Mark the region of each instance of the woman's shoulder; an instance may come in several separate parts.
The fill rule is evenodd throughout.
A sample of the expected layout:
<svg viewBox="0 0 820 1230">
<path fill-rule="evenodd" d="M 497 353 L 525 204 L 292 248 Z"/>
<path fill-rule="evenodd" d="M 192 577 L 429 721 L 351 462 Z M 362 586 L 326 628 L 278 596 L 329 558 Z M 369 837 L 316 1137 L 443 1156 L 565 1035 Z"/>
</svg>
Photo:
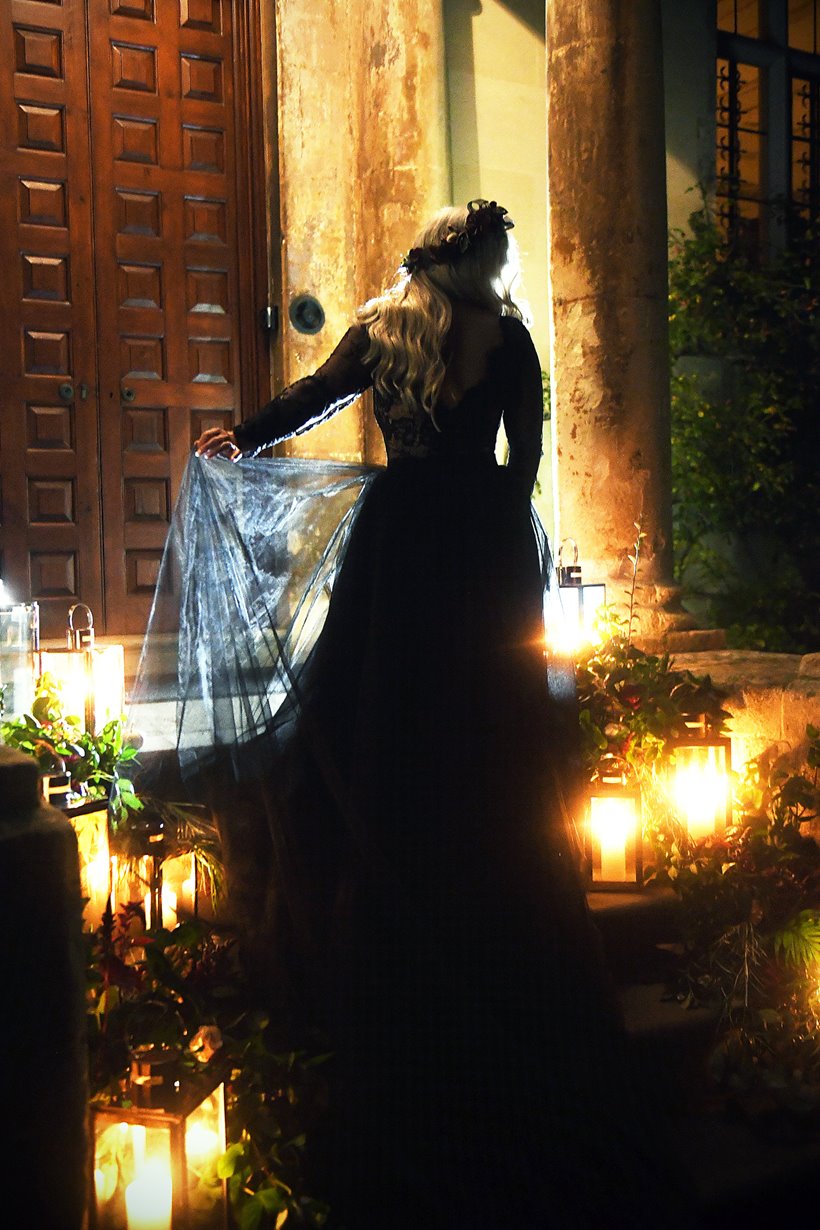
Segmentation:
<svg viewBox="0 0 820 1230">
<path fill-rule="evenodd" d="M 531 341 L 531 335 L 529 330 L 522 320 L 518 316 L 504 314 L 500 318 L 500 323 L 502 331 L 505 337 L 517 341 Z"/>
</svg>

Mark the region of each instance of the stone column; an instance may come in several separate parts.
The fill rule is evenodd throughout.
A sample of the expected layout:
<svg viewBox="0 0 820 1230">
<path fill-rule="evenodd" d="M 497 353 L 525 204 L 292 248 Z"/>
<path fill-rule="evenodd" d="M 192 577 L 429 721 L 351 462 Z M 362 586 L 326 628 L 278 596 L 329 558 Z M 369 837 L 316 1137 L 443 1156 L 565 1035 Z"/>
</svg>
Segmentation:
<svg viewBox="0 0 820 1230">
<path fill-rule="evenodd" d="M 669 370 L 667 335 L 667 238 L 661 24 L 659 0 L 547 0 L 549 273 L 551 303 L 553 427 L 557 540 L 569 535 L 577 541 L 586 579 L 607 581 L 609 600 L 620 601 L 632 570 L 628 560 L 641 514 L 646 535 L 642 548 L 639 629 L 655 636 L 671 624 L 661 610 L 673 598 L 672 577 Z"/>
</svg>

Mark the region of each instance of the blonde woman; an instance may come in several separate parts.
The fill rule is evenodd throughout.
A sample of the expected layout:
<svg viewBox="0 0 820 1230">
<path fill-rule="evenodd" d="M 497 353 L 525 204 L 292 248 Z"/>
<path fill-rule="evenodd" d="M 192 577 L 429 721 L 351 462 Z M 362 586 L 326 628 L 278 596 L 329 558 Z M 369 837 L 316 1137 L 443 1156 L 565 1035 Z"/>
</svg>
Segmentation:
<svg viewBox="0 0 820 1230">
<path fill-rule="evenodd" d="M 576 755 L 574 714 L 547 687 L 542 615 L 549 554 L 529 503 L 541 453 L 543 410 L 540 363 L 507 282 L 510 218 L 496 201 L 473 201 L 465 208 L 443 210 L 419 233 L 394 285 L 366 304 L 327 362 L 232 432 L 212 428 L 196 442 L 199 456 L 237 460 L 311 427 L 371 386 L 389 463 L 370 481 L 349 533 L 322 632 L 272 732 L 267 785 L 274 888 L 267 939 L 279 954 L 278 997 L 287 975 L 291 997 L 329 1033 L 334 1055 L 329 1114 L 310 1140 L 314 1187 L 331 1201 L 331 1227 L 342 1230 L 482 1230 L 656 1225 L 656 1210 L 644 1211 L 652 1186 L 637 1143 L 625 1147 L 624 1135 L 641 1117 L 625 1074 L 622 1042 L 592 935 L 561 806 Z M 494 447 L 502 421 L 509 444 L 508 463 L 498 466 Z M 667 1206 L 663 1224 L 677 1224 Z"/>
</svg>

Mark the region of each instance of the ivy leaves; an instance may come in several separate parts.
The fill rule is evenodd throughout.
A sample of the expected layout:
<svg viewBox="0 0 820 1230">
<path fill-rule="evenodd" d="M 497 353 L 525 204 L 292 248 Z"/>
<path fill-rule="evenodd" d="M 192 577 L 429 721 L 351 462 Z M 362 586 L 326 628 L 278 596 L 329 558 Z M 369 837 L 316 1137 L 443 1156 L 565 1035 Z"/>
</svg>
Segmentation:
<svg viewBox="0 0 820 1230">
<path fill-rule="evenodd" d="M 97 733 L 86 731 L 81 717 L 64 712 L 59 685 L 47 672 L 38 679 L 31 713 L 2 723 L 0 732 L 3 742 L 35 758 L 42 772 L 48 774 L 67 773 L 76 787 L 80 787 L 93 798 L 108 799 L 110 812 L 117 818 L 141 809 L 142 804 L 123 768 L 137 756 L 138 746 L 125 735 L 123 719 L 119 718 L 110 721 Z"/>
<path fill-rule="evenodd" d="M 585 759 L 591 773 L 603 753 L 610 753 L 623 757 L 643 776 L 664 754 L 669 740 L 685 732 L 687 715 L 705 714 L 708 730 L 721 734 L 730 714 L 722 707 L 726 693 L 716 687 L 708 676 L 699 677 L 687 671 L 674 670 L 668 655 L 647 654 L 631 644 L 624 632 L 614 622 L 615 631 L 598 647 L 589 647 L 580 657 L 577 668 L 577 682 L 580 707 L 580 722 Z"/>
<path fill-rule="evenodd" d="M 816 391 L 820 377 L 820 266 L 808 243 L 762 254 L 730 247 L 706 205 L 691 216 L 689 233 L 672 232 L 669 268 L 670 346 L 675 372 L 671 385 L 674 536 L 677 572 L 685 586 L 706 596 L 711 622 L 726 629 L 732 645 L 774 651 L 808 652 L 820 639 L 817 518 L 812 514 L 820 499 L 820 483 L 815 459 L 820 449 L 820 423 L 816 411 Z"/>
</svg>

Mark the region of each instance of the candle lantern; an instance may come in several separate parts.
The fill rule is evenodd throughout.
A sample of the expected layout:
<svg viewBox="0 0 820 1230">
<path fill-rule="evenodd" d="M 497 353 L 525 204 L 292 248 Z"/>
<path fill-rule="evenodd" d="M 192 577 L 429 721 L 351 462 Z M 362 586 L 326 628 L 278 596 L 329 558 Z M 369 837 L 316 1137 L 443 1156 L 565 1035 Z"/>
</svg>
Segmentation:
<svg viewBox="0 0 820 1230">
<path fill-rule="evenodd" d="M 0 685 L 3 689 L 2 714 L 8 719 L 30 711 L 34 698 L 37 669 L 37 655 L 39 648 L 39 608 L 37 603 L 26 604 L 14 602 L 0 579 Z"/>
<path fill-rule="evenodd" d="M 92 1105 L 93 1169 L 91 1230 L 227 1230 L 227 1206 L 225 1184 L 217 1175 L 217 1162 L 226 1148 L 224 1083 L 220 1072 L 191 1075 L 180 1069 L 173 1054 L 150 1049 L 133 1060 L 124 1106 Z"/>
<path fill-rule="evenodd" d="M 65 809 L 65 814 L 70 821 L 77 837 L 79 854 L 81 890 L 87 900 L 83 915 L 85 923 L 93 930 L 99 927 L 111 894 L 111 860 L 109 844 L 108 815 L 107 807 L 98 800 Z"/>
<path fill-rule="evenodd" d="M 137 904 L 143 908 L 146 928 L 161 926 L 162 877 L 161 872 L 161 854 L 131 856 L 116 854 L 111 858 L 112 876 L 112 909 L 114 913 L 128 905 Z"/>
<path fill-rule="evenodd" d="M 670 747 L 670 791 L 674 807 L 685 823 L 690 838 L 696 841 L 722 833 L 731 823 L 731 740 L 727 737 L 715 735 L 709 732 L 705 715 L 686 720 L 686 733 L 674 740 Z"/>
<path fill-rule="evenodd" d="M 642 831 L 640 791 L 631 776 L 630 766 L 619 757 L 609 756 L 603 758 L 590 786 L 587 831 L 587 854 L 590 886 L 597 889 L 627 891 L 642 887 Z"/>
<path fill-rule="evenodd" d="M 118 644 L 99 646 L 95 644 L 92 610 L 80 602 L 69 609 L 66 648 L 40 650 L 40 674 L 50 673 L 59 683 L 66 712 L 82 719 L 88 732 L 97 734 L 108 722 L 121 718 L 124 708 L 124 647 Z"/>
<path fill-rule="evenodd" d="M 549 621 L 551 647 L 557 652 L 571 655 L 598 638 L 595 622 L 597 614 L 604 607 L 606 599 L 606 586 L 602 583 L 583 583 L 581 566 L 578 562 L 578 548 L 574 539 L 568 538 L 563 540 L 559 548 L 557 567 L 558 588 L 557 601 L 553 606 Z M 564 548 L 571 544 L 573 556 L 571 563 L 564 563 Z"/>
<path fill-rule="evenodd" d="M 197 887 L 197 871 L 194 855 L 189 853 L 163 860 L 161 867 L 161 875 L 162 879 L 160 893 L 162 924 L 166 929 L 172 929 L 178 922 L 198 914 Z"/>
</svg>

